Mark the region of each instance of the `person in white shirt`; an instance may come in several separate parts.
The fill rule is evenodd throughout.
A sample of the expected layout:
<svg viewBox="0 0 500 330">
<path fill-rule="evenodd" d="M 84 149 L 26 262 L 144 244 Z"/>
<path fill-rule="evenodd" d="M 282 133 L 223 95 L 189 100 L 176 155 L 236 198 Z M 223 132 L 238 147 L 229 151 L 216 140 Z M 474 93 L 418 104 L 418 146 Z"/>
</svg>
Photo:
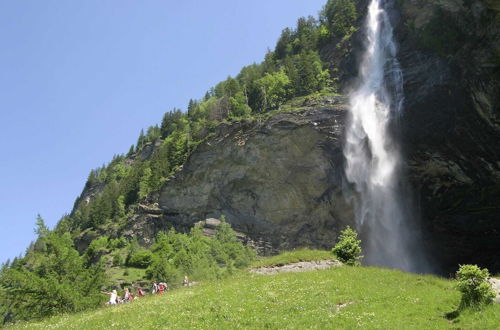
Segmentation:
<svg viewBox="0 0 500 330">
<path fill-rule="evenodd" d="M 117 303 L 118 298 L 117 291 L 115 290 L 110 291 L 112 292 L 102 292 L 100 293 L 110 295 L 110 298 L 107 304 L 110 305 L 116 305 Z"/>
</svg>

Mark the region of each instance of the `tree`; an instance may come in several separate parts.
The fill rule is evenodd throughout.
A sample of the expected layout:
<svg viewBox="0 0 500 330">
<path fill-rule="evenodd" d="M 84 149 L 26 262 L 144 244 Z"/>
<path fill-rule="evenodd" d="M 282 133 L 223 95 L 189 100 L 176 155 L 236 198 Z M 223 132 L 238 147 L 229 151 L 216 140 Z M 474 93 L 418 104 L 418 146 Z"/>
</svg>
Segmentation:
<svg viewBox="0 0 500 330">
<path fill-rule="evenodd" d="M 129 149 L 129 150 L 126 155 L 128 157 L 130 157 L 134 154 L 135 146 L 132 144 Z"/>
<path fill-rule="evenodd" d="M 361 241 L 357 239 L 357 232 L 347 226 L 347 228 L 340 233 L 339 242 L 333 247 L 332 252 L 337 256 L 338 260 L 348 265 L 354 266 L 359 264 L 359 260 L 363 257 L 360 255 L 361 251 Z"/>
<path fill-rule="evenodd" d="M 175 108 L 171 111 L 167 112 L 164 114 L 160 128 L 160 132 L 161 138 L 165 138 L 175 131 L 178 127 L 179 122 L 180 120 L 184 115 L 180 109 L 175 109 Z"/>
<path fill-rule="evenodd" d="M 317 44 L 318 40 L 317 21 L 314 17 L 310 16 L 306 18 L 302 17 L 298 19 L 297 26 L 296 37 L 292 44 L 295 54 L 306 51 L 310 51 L 316 49 Z"/>
<path fill-rule="evenodd" d="M 136 144 L 136 152 L 142 149 L 144 145 L 146 142 L 146 138 L 144 134 L 144 130 L 142 129 L 141 128 L 140 134 L 138 140 Z"/>
<path fill-rule="evenodd" d="M 332 35 L 339 38 L 343 38 L 347 35 L 350 35 L 353 31 L 354 27 L 353 26 L 355 21 L 357 17 L 356 8 L 355 4 L 353 0 L 328 0 L 321 13 L 321 17 L 327 24 Z"/>
<path fill-rule="evenodd" d="M 265 104 L 272 108 L 278 108 L 281 104 L 285 102 L 289 96 L 290 87 L 291 83 L 283 67 L 282 69 L 276 72 L 271 74 L 267 73 L 260 79 L 256 83 L 260 88 L 264 96 L 264 104 Z"/>
<path fill-rule="evenodd" d="M 115 217 L 119 220 L 121 220 L 126 218 L 126 212 L 125 197 L 122 195 L 121 195 L 116 199 L 115 210 Z"/>
<path fill-rule="evenodd" d="M 101 264 L 86 267 L 84 260 L 78 253 L 74 247 L 73 242 L 69 233 L 59 235 L 53 232 L 48 232 L 42 239 L 47 249 L 38 251 L 34 250 L 29 251 L 24 258 L 0 272 L 0 309 L 4 323 L 22 320 L 36 319 L 62 313 L 79 311 L 100 305 L 101 299 L 99 291 L 104 282 L 104 272 Z"/>
<path fill-rule="evenodd" d="M 274 55 L 277 60 L 283 59 L 292 53 L 292 42 L 294 38 L 294 34 L 292 30 L 289 28 L 285 28 L 282 32 L 280 38 L 279 38 L 275 48 Z"/>
<path fill-rule="evenodd" d="M 44 219 L 42 218 L 40 214 L 37 214 L 36 221 L 35 233 L 39 236 L 37 237 L 45 237 L 49 232 L 49 230 L 45 223 Z"/>
<path fill-rule="evenodd" d="M 220 220 L 221 222 L 219 226 L 217 227 L 216 232 L 215 239 L 222 243 L 232 243 L 237 241 L 236 236 L 234 231 L 231 227 L 229 223 L 227 223 L 224 215 L 222 215 Z"/>
<path fill-rule="evenodd" d="M 151 190 L 152 185 L 151 181 L 152 173 L 151 169 L 148 167 L 146 167 L 143 172 L 143 174 L 140 180 L 139 187 L 140 185 L 139 194 L 139 198 L 141 199 L 145 197 L 151 193 L 152 189 Z"/>
<path fill-rule="evenodd" d="M 330 81 L 328 70 L 323 70 L 323 65 L 318 53 L 315 51 L 306 51 L 308 52 L 303 52 L 295 56 L 290 60 L 285 62 L 286 71 L 291 80 L 292 85 L 295 95 L 299 96 L 308 94 L 319 91 L 331 86 L 331 79 Z"/>
<path fill-rule="evenodd" d="M 243 92 L 237 92 L 234 97 L 230 97 L 229 100 L 231 111 L 230 113 L 232 118 L 237 117 L 245 117 L 251 114 L 252 110 L 248 105 L 247 105 L 245 96 L 244 96 Z"/>
</svg>

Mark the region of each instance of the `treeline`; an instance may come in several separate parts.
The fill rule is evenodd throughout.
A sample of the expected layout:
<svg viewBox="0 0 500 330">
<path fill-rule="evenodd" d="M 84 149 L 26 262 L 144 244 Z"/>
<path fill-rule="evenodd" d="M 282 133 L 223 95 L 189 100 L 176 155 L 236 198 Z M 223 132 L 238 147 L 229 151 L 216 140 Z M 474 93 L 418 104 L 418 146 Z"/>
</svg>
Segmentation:
<svg viewBox="0 0 500 330">
<path fill-rule="evenodd" d="M 223 221 L 217 229 L 214 238 L 203 236 L 201 227 L 195 226 L 189 234 L 177 233 L 173 230 L 166 233 L 160 233 L 150 251 L 142 248 L 135 241 L 129 242 L 124 238 L 112 239 L 102 237 L 94 241 L 83 255 L 79 255 L 69 233 L 62 234 L 48 229 L 42 219 L 38 217 L 36 231 L 39 237 L 28 250 L 25 256 L 4 264 L 0 270 L 0 321 L 4 324 L 24 320 L 38 319 L 56 314 L 80 311 L 102 305 L 106 298 L 100 292 L 107 285 L 101 251 L 127 251 L 126 264 L 141 268 L 147 268 L 147 278 L 172 283 L 180 282 L 182 276 L 186 275 L 195 280 L 218 279 L 230 274 L 237 268 L 248 266 L 255 256 L 254 251 L 240 243 L 230 225 Z"/>
</svg>

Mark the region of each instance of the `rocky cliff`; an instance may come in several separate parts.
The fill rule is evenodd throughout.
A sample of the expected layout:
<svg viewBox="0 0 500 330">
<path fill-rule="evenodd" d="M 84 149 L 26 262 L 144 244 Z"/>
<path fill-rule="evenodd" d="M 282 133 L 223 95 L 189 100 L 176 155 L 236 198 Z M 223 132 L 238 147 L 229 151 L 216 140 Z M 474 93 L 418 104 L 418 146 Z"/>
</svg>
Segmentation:
<svg viewBox="0 0 500 330">
<path fill-rule="evenodd" d="M 272 250 L 313 245 L 327 248 L 331 246 L 339 229 L 352 221 L 352 212 L 342 195 L 343 160 L 342 151 L 342 132 L 346 109 L 344 105 L 318 106 L 292 113 L 276 114 L 266 121 L 244 122 L 221 125 L 217 134 L 203 143 L 189 159 L 181 170 L 161 191 L 160 206 L 165 212 L 168 222 L 188 226 L 207 217 L 219 217 L 223 214 L 233 226 L 253 239 L 267 242 Z"/>
<path fill-rule="evenodd" d="M 407 159 L 410 179 L 417 193 L 424 227 L 434 244 L 434 255 L 445 268 L 452 268 L 459 263 L 479 263 L 496 270 L 500 269 L 500 147 L 499 63 L 500 53 L 498 9 L 489 1 L 456 1 L 443 0 L 430 3 L 426 1 L 400 1 L 394 16 L 397 23 L 395 30 L 400 46 L 399 55 L 405 79 L 405 115 L 402 121 L 403 144 Z"/>
</svg>

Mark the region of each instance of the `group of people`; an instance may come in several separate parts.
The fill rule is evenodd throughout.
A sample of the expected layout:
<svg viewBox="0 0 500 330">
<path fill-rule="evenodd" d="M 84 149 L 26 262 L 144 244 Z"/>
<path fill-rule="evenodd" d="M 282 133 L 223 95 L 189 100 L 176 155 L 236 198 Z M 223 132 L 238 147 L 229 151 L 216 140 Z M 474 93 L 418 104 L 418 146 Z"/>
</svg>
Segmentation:
<svg viewBox="0 0 500 330">
<path fill-rule="evenodd" d="M 118 295 L 117 290 L 113 290 L 110 292 L 101 292 L 102 294 L 106 294 L 110 296 L 109 301 L 106 303 L 109 305 L 113 305 L 125 303 L 141 297 L 145 295 L 145 292 L 139 286 L 138 290 L 137 295 L 133 295 L 128 288 L 124 288 L 124 294 L 123 299 Z M 162 294 L 171 288 L 164 282 L 157 283 L 154 279 L 152 282 L 151 294 Z M 184 286 L 189 286 L 190 284 L 187 276 L 184 277 L 182 284 Z"/>
<path fill-rule="evenodd" d="M 106 303 L 109 305 L 113 305 L 125 303 L 133 300 L 145 295 L 141 288 L 138 288 L 138 292 L 136 296 L 132 294 L 128 288 L 124 288 L 124 294 L 123 299 L 118 295 L 117 290 L 113 290 L 110 292 L 101 292 L 102 294 L 106 294 L 110 296 L 110 300 Z"/>
<path fill-rule="evenodd" d="M 158 283 L 155 281 L 153 281 L 152 284 L 152 288 L 151 290 L 152 294 L 162 294 L 170 289 L 166 283 L 162 282 Z"/>
</svg>

